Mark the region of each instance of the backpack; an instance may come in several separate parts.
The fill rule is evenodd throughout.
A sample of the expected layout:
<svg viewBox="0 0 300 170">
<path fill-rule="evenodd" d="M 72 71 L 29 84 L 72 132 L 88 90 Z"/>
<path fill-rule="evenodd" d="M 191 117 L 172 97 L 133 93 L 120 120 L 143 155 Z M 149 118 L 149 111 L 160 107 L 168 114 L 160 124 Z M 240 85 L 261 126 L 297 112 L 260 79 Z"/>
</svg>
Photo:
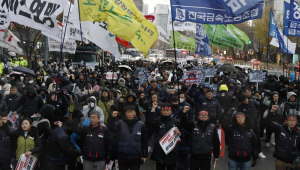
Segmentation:
<svg viewBox="0 0 300 170">
<path fill-rule="evenodd" d="M 47 122 L 49 126 L 50 127 L 51 127 L 50 122 L 48 119 L 43 119 L 41 120 L 40 120 L 32 122 L 32 126 L 38 128 L 38 126 L 40 123 Z M 42 138 L 44 134 L 44 133 L 40 136 L 38 137 Z"/>
</svg>

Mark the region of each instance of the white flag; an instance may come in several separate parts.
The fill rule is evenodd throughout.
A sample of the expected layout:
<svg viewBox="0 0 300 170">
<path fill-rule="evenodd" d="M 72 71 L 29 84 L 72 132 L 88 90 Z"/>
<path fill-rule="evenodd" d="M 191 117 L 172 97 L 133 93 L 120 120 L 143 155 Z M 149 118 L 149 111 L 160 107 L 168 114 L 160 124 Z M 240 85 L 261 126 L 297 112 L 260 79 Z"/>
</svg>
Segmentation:
<svg viewBox="0 0 300 170">
<path fill-rule="evenodd" d="M 283 35 L 282 32 L 280 32 L 284 40 L 284 42 L 288 49 L 288 51 L 294 54 L 295 54 L 297 43 L 293 43 L 289 40 L 287 36 Z M 279 47 L 279 43 L 278 39 L 273 37 L 270 43 L 270 45 L 272 45 L 276 47 Z"/>
<path fill-rule="evenodd" d="M 65 32 L 65 28 L 66 30 L 66 34 L 69 38 L 74 40 L 81 41 L 81 33 L 82 31 L 82 35 L 85 35 L 86 30 L 82 29 L 80 32 L 79 17 L 76 18 L 75 15 L 79 15 L 78 12 L 78 6 L 79 5 L 75 6 L 71 3 L 68 1 L 67 5 L 65 7 L 63 15 L 63 24 L 64 28 L 63 29 L 63 33 Z M 82 37 L 84 42 L 87 44 L 90 42 L 84 37 Z M 75 22 L 76 24 L 73 23 Z M 77 1 L 76 2 L 77 4 Z M 76 21 L 77 20 L 79 21 Z M 76 25 L 77 24 L 79 25 Z M 66 28 L 65 27 L 66 25 Z"/>
<path fill-rule="evenodd" d="M 41 30 L 54 33 L 55 34 L 59 34 L 59 29 L 56 23 L 56 17 L 63 11 L 64 7 L 67 2 L 67 0 L 28 0 L 24 1 L 16 0 L 15 1 L 9 0 L 2 0 L 1 2 L 2 12 L 5 12 L 6 16 L 8 14 L 11 20 L 11 21 L 39 30 Z"/>
<path fill-rule="evenodd" d="M 10 22 L 10 17 L 8 13 L 6 11 L 1 5 L 0 3 L 0 30 L 3 30 L 8 28 L 10 24 L 11 20 Z"/>
<path fill-rule="evenodd" d="M 147 15 L 144 15 L 147 20 L 155 24 L 156 24 L 158 33 L 159 33 L 158 39 L 168 44 L 170 44 L 170 39 L 167 33 L 163 30 L 161 26 L 157 24 L 156 14 L 155 12 Z"/>
<path fill-rule="evenodd" d="M 107 51 L 114 55 L 116 59 L 117 58 L 122 58 L 118 49 L 118 45 L 116 41 L 116 37 L 115 35 L 110 33 L 107 29 L 107 24 L 104 22 L 95 22 L 95 23 L 87 21 L 84 21 L 80 23 L 82 23 L 82 27 L 87 30 L 86 38 L 98 46 L 105 51 Z"/>
<path fill-rule="evenodd" d="M 18 46 L 18 42 L 20 42 L 20 41 L 11 31 L 7 30 L 0 30 L 0 46 L 4 48 L 6 48 L 9 50 L 7 51 L 12 51 L 19 54 L 23 54 L 23 50 Z"/>
</svg>

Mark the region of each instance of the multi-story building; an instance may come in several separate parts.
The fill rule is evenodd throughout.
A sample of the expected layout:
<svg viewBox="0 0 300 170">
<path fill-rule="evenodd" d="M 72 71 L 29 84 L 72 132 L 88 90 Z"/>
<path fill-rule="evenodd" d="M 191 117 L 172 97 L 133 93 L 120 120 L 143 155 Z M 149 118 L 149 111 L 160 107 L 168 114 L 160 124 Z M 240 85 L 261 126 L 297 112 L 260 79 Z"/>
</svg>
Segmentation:
<svg viewBox="0 0 300 170">
<path fill-rule="evenodd" d="M 148 14 L 148 8 L 149 8 L 148 4 L 144 4 L 143 6 L 143 10 L 141 11 L 145 14 Z"/>
<path fill-rule="evenodd" d="M 163 30 L 167 32 L 168 17 L 169 9 L 169 5 L 157 4 L 154 8 L 155 14 L 156 12 L 157 19 L 156 23 L 161 26 Z"/>
<path fill-rule="evenodd" d="M 138 10 L 141 12 L 143 11 L 143 0 L 133 0 Z"/>
</svg>

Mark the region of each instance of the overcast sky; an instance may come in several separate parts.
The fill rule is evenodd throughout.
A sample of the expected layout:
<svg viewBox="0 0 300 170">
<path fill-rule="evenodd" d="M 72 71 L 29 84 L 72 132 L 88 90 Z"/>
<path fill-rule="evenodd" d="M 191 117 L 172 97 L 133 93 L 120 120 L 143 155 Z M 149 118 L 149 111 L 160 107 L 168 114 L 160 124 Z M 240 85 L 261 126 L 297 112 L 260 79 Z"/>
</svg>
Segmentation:
<svg viewBox="0 0 300 170">
<path fill-rule="evenodd" d="M 157 4 L 165 4 L 169 5 L 169 10 L 170 8 L 170 0 L 143 0 L 144 4 L 148 4 L 148 12 L 150 13 L 154 12 L 154 6 Z"/>
</svg>

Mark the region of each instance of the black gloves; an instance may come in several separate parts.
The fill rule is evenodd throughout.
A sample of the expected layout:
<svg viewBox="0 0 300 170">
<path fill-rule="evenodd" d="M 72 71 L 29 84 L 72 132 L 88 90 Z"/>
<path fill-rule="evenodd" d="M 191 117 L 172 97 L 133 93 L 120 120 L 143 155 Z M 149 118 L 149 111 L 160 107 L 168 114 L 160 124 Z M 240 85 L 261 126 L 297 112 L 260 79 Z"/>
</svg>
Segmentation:
<svg viewBox="0 0 300 170">
<path fill-rule="evenodd" d="M 254 159 L 251 166 L 254 167 L 256 166 L 257 161 L 258 160 Z"/>
</svg>

